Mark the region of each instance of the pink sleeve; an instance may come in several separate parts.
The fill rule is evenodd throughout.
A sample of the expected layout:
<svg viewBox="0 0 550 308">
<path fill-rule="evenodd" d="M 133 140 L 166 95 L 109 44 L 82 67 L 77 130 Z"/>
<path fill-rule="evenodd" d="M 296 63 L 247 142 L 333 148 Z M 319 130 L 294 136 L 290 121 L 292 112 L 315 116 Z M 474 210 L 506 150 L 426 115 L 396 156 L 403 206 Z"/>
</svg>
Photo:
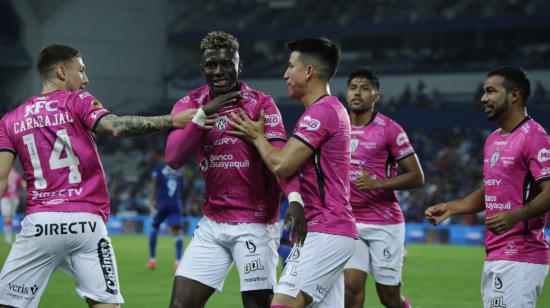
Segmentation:
<svg viewBox="0 0 550 308">
<path fill-rule="evenodd" d="M 106 115 L 110 113 L 110 111 L 103 107 L 101 103 L 92 95 L 90 93 L 83 91 L 79 91 L 81 92 L 76 92 L 72 95 L 77 95 L 68 103 L 72 103 L 71 109 L 72 109 L 82 123 L 89 129 L 93 131 L 95 127 L 101 118 Z"/>
<path fill-rule="evenodd" d="M 185 127 L 186 128 L 174 129 L 169 133 L 166 144 L 165 157 L 166 163 L 172 168 L 177 169 L 184 165 L 187 160 L 196 149 L 203 131 L 202 127 L 192 122 Z M 190 101 L 189 97 L 187 96 L 177 102 L 172 110 L 171 114 L 173 114 L 191 108 L 196 108 Z"/>
<path fill-rule="evenodd" d="M 550 136 L 546 134 L 539 133 L 528 136 L 529 145 L 526 144 L 526 152 L 529 171 L 530 171 L 535 181 L 538 182 L 543 180 L 550 179 Z"/>
<path fill-rule="evenodd" d="M 16 154 L 15 148 L 12 142 L 8 133 L 8 129 L 6 127 L 7 123 L 6 117 L 8 116 L 4 116 L 0 122 L 0 151 L 7 151 L 13 153 L 15 156 Z"/>
<path fill-rule="evenodd" d="M 300 189 L 299 172 L 296 172 L 295 174 L 288 178 L 286 178 L 278 177 L 279 184 L 282 191 L 287 197 L 291 192 L 295 192 L 300 193 Z M 282 148 L 285 144 L 285 142 L 281 141 L 272 141 L 271 143 L 274 147 L 278 148 Z"/>
<path fill-rule="evenodd" d="M 405 131 L 396 123 L 392 123 L 389 127 L 389 133 L 387 139 L 389 150 L 395 160 L 398 161 L 407 157 L 414 153 L 414 150 Z"/>
<path fill-rule="evenodd" d="M 268 95 L 264 100 L 262 106 L 265 113 L 265 122 L 264 135 L 270 142 L 275 141 L 286 141 L 287 137 L 280 112 L 272 98 Z"/>
<path fill-rule="evenodd" d="M 321 106 L 317 106 L 313 105 L 307 109 L 296 125 L 293 134 L 294 137 L 309 147 L 314 151 L 327 139 L 331 132 L 334 119 L 334 113 L 331 113 L 332 109 Z"/>
</svg>

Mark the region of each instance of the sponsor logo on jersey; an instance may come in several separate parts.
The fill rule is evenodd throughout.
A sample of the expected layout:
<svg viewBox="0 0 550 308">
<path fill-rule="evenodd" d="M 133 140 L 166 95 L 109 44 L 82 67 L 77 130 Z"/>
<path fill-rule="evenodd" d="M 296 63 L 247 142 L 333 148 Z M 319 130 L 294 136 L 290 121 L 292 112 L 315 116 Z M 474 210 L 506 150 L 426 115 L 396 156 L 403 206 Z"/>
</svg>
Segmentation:
<svg viewBox="0 0 550 308">
<path fill-rule="evenodd" d="M 391 259 L 392 256 L 389 250 L 389 247 L 387 247 L 383 250 L 383 254 L 386 259 Z"/>
<path fill-rule="evenodd" d="M 401 146 L 409 142 L 407 135 L 403 132 L 398 135 L 396 139 L 396 144 L 399 146 Z"/>
<path fill-rule="evenodd" d="M 504 300 L 502 296 L 497 297 L 491 298 L 490 299 L 490 308 L 506 308 L 507 306 L 504 302 Z"/>
<path fill-rule="evenodd" d="M 257 260 L 253 260 L 253 261 L 246 264 L 245 265 L 243 269 L 244 270 L 244 274 L 247 274 L 251 272 L 264 269 L 264 267 L 261 263 L 261 260 L 259 259 L 255 259 Z"/>
<path fill-rule="evenodd" d="M 74 234 L 90 232 L 95 232 L 97 226 L 97 222 L 81 221 L 80 222 L 64 223 L 37 224 L 35 224 L 35 237 L 51 235 L 59 235 Z"/>
<path fill-rule="evenodd" d="M 540 162 L 545 162 L 549 160 L 550 160 L 550 150 L 545 148 L 543 148 L 538 152 L 537 156 L 537 160 Z"/>
<path fill-rule="evenodd" d="M 101 239 L 98 243 L 98 255 L 106 286 L 105 291 L 109 293 L 114 295 L 118 294 L 118 290 L 117 283 L 114 261 L 112 255 L 109 241 L 105 239 Z"/>
<path fill-rule="evenodd" d="M 25 284 L 21 285 L 10 283 L 8 283 L 8 288 L 10 291 L 26 295 L 31 294 L 31 295 L 35 295 L 39 288 L 36 284 L 32 286 L 26 286 Z"/>
<path fill-rule="evenodd" d="M 510 242 L 505 246 L 504 251 L 504 253 L 507 255 L 517 255 L 518 253 L 518 249 L 517 251 L 515 242 Z"/>
<path fill-rule="evenodd" d="M 246 247 L 251 254 L 256 252 L 257 247 L 256 246 L 253 242 L 252 240 L 248 240 L 246 242 L 245 241 Z"/>
<path fill-rule="evenodd" d="M 269 278 L 265 277 L 254 277 L 252 278 L 244 278 L 244 282 L 250 283 L 255 282 L 260 282 L 265 281 Z"/>
<path fill-rule="evenodd" d="M 41 101 L 37 101 L 32 104 L 26 106 L 25 111 L 25 118 L 29 115 L 35 115 L 39 113 L 43 109 L 49 112 L 54 112 L 58 110 L 58 108 L 57 108 L 59 100 L 43 101 L 39 100 Z"/>
<path fill-rule="evenodd" d="M 321 125 L 320 121 L 316 119 L 311 117 L 312 116 L 307 115 L 300 121 L 299 126 L 300 128 L 304 128 L 309 131 L 315 131 L 319 129 Z"/>
<path fill-rule="evenodd" d="M 94 107 L 99 109 L 104 107 L 102 105 L 98 100 L 92 100 L 91 103 L 93 107 L 94 105 Z"/>
<path fill-rule="evenodd" d="M 280 116 L 277 114 L 266 114 L 265 117 L 265 125 L 267 126 L 274 127 L 280 124 L 281 120 Z"/>
<path fill-rule="evenodd" d="M 483 179 L 484 185 L 487 186 L 499 186 L 502 181 L 502 179 Z"/>
<path fill-rule="evenodd" d="M 496 164 L 499 158 L 500 154 L 501 153 L 497 151 L 493 153 L 492 154 L 491 159 L 490 161 L 490 165 L 492 169 Z"/>
<path fill-rule="evenodd" d="M 494 288 L 497 290 L 501 290 L 503 286 L 502 278 L 500 273 L 496 273 L 494 277 L 495 277 L 494 284 Z"/>
</svg>

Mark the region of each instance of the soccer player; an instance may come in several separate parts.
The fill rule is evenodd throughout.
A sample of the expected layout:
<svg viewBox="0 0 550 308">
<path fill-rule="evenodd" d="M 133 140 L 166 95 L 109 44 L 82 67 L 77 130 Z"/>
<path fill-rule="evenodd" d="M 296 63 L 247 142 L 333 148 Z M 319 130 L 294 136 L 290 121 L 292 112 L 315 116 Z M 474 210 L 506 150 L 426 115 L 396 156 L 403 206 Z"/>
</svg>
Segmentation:
<svg viewBox="0 0 550 308">
<path fill-rule="evenodd" d="M 4 240 L 6 244 L 11 244 L 13 240 L 12 229 L 12 221 L 18 207 L 20 199 L 19 194 L 19 188 L 25 189 L 25 182 L 21 175 L 15 169 L 13 166 L 8 175 L 6 183 L 6 187 L 3 195 L 0 201 L 1 211 L 3 219 Z"/>
<path fill-rule="evenodd" d="M 484 148 L 483 183 L 480 188 L 461 199 L 433 206 L 427 209 L 425 213 L 428 220 L 435 224 L 439 224 L 452 215 L 476 213 L 486 210 L 485 246 L 487 254 L 482 273 L 481 290 L 484 307 L 535 307 L 549 269 L 549 247 L 543 230 L 547 220 L 546 213 L 550 208 L 550 137 L 537 121 L 528 116 L 526 105 L 531 91 L 529 77 L 521 68 L 505 67 L 491 71 L 484 82 L 481 103 L 487 118 L 496 122 L 500 127 L 487 137 Z"/>
<path fill-rule="evenodd" d="M 279 244 L 278 213 L 280 198 L 279 186 L 275 177 L 264 164 L 255 148 L 240 138 L 228 135 L 228 113 L 239 107 L 245 109 L 247 114 L 256 119 L 260 117 L 260 111 L 265 110 L 267 121 L 266 138 L 276 147 L 282 147 L 287 140 L 280 113 L 271 96 L 251 88 L 239 79 L 242 66 L 238 51 L 239 45 L 236 37 L 224 32 L 215 31 L 206 35 L 201 42 L 202 59 L 201 70 L 207 85 L 191 91 L 174 106 L 173 112 L 194 108 L 198 108 L 192 123 L 183 129 L 174 130 L 169 134 L 166 151 L 166 162 L 174 168 L 180 168 L 195 151 L 206 184 L 205 201 L 203 205 L 204 216 L 200 222 L 176 272 L 172 294 L 171 307 L 202 307 L 214 291 L 222 289 L 224 280 L 234 262 L 240 275 L 240 288 L 244 307 L 265 307 L 269 304 L 276 278 L 276 267 L 278 263 L 277 248 Z M 289 181 L 280 178 L 281 188 L 295 206 L 300 201 L 298 177 Z M 209 131 L 204 129 L 206 118 L 218 112 L 215 123 Z"/>
<path fill-rule="evenodd" d="M 80 53 L 72 47 L 61 45 L 51 45 L 41 51 L 36 65 L 43 81 L 41 94 L 32 97 L 4 116 L 0 123 L 0 193 L 4 192 L 9 173 L 17 155 L 23 168 L 26 182 L 27 208 L 21 231 L 13 245 L 0 274 L 0 305 L 16 307 L 37 307 L 51 274 L 57 268 L 63 269 L 74 277 L 77 293 L 85 299 L 90 307 L 116 307 L 123 302 L 119 287 L 115 257 L 105 224 L 109 214 L 109 198 L 103 169 L 97 152 L 93 133 L 112 136 L 132 136 L 185 126 L 191 119 L 195 111 L 156 117 L 124 116 L 120 117 L 110 113 L 98 100 L 84 89 L 89 82 Z"/>
<path fill-rule="evenodd" d="M 181 192 L 183 187 L 183 177 L 180 170 L 176 170 L 163 163 L 156 166 L 152 174 L 151 195 L 152 208 L 156 213 L 153 219 L 152 230 L 149 239 L 149 247 L 150 257 L 146 267 L 152 270 L 156 269 L 156 246 L 159 228 L 163 221 L 167 221 L 174 239 L 175 251 L 175 269 L 179 265 L 182 254 L 183 241 L 181 229 L 182 217 L 182 196 Z"/>
<path fill-rule="evenodd" d="M 253 121 L 243 111 L 238 115 L 233 115 L 231 124 L 237 129 L 236 135 L 242 135 L 258 149 L 264 162 L 277 176 L 284 177 L 300 174 L 300 186 L 305 208 L 290 203 L 284 221 L 291 221 L 293 229 L 298 229 L 299 239 L 294 246 L 275 291 L 271 307 L 302 307 L 312 304 L 318 307 L 344 307 L 344 266 L 355 250 L 355 241 L 358 236 L 357 230 L 349 201 L 350 195 L 349 167 L 350 163 L 350 122 L 345 107 L 335 96 L 330 95 L 329 83 L 336 71 L 339 63 L 340 49 L 333 41 L 323 38 L 308 38 L 286 43 L 291 52 L 288 67 L 284 75 L 287 84 L 290 97 L 303 103 L 305 110 L 294 129 L 293 135 L 282 149 L 278 149 L 270 145 L 264 136 L 264 124 L 268 124 L 267 117 L 260 117 L 260 121 Z M 307 221 L 307 238 L 302 232 L 306 231 L 304 216 Z"/>
<path fill-rule="evenodd" d="M 416 187 L 423 184 L 423 174 L 421 166 L 404 130 L 394 120 L 374 110 L 379 98 L 379 79 L 370 67 L 360 67 L 350 73 L 347 83 L 346 101 L 351 112 L 351 168 L 350 172 L 351 192 L 351 203 L 361 241 L 355 241 L 356 251 L 345 266 L 346 307 L 363 307 L 365 296 L 365 285 L 368 272 L 376 279 L 376 289 L 381 303 L 386 307 L 409 307 L 408 300 L 401 296 L 400 290 L 404 252 L 405 228 L 404 217 L 397 200 L 396 190 Z M 397 166 L 402 172 L 397 175 Z"/>
</svg>

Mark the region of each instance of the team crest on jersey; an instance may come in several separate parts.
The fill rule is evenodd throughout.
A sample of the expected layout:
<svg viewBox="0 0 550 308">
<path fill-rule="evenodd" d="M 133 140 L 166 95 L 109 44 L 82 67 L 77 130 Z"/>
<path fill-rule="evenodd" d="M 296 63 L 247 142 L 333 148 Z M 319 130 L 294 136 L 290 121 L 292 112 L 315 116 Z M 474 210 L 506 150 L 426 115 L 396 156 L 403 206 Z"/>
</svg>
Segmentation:
<svg viewBox="0 0 550 308">
<path fill-rule="evenodd" d="M 223 130 L 225 129 L 227 125 L 227 121 L 228 119 L 227 115 L 220 115 L 222 116 L 218 116 L 218 119 L 217 117 L 215 125 L 219 130 Z"/>
<path fill-rule="evenodd" d="M 500 152 L 497 151 L 493 153 L 491 157 L 490 166 L 493 167 L 495 166 L 500 156 Z"/>
<path fill-rule="evenodd" d="M 359 140 L 354 138 L 350 139 L 350 150 L 352 153 L 357 149 L 359 142 Z"/>
</svg>

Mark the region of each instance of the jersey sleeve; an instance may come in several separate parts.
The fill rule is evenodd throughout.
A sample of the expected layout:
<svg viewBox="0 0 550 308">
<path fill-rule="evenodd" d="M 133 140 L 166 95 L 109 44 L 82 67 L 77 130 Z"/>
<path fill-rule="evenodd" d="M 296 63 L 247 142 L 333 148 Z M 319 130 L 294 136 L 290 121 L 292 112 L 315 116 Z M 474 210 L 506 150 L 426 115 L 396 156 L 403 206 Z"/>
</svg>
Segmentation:
<svg viewBox="0 0 550 308">
<path fill-rule="evenodd" d="M 83 124 L 89 129 L 93 131 L 101 118 L 106 115 L 110 113 L 110 111 L 103 107 L 99 100 L 89 93 L 84 91 L 80 91 L 72 100 L 73 106 L 70 107 L 76 115 Z"/>
<path fill-rule="evenodd" d="M 286 133 L 280 112 L 272 98 L 273 97 L 267 96 L 264 100 L 262 107 L 265 113 L 265 123 L 264 134 L 266 138 L 269 142 L 278 141 L 286 141 L 287 137 Z"/>
<path fill-rule="evenodd" d="M 197 104 L 192 101 L 189 96 L 185 96 L 176 102 L 171 112 L 172 115 L 179 112 L 184 111 L 188 109 L 194 108 L 198 108 Z"/>
<path fill-rule="evenodd" d="M 415 153 L 412 146 L 406 133 L 401 126 L 396 123 L 392 123 L 388 129 L 388 137 L 387 141 L 391 155 L 397 161 L 401 160 Z"/>
<path fill-rule="evenodd" d="M 187 160 L 196 149 L 199 143 L 203 130 L 200 126 L 193 122 L 191 122 L 184 128 L 174 129 L 170 131 L 166 141 L 165 158 L 166 161 L 169 166 L 175 169 L 180 168 Z M 178 101 L 174 106 L 170 114 L 172 114 L 192 108 L 196 108 L 198 104 L 193 102 L 188 95 Z"/>
<path fill-rule="evenodd" d="M 331 132 L 331 127 L 333 126 L 334 114 L 330 112 L 330 109 L 323 106 L 310 106 L 299 120 L 294 129 L 292 137 L 297 139 L 309 147 L 314 151 L 327 139 Z"/>
<path fill-rule="evenodd" d="M 15 155 L 16 155 L 15 147 L 14 146 L 10 137 L 8 133 L 6 116 L 4 116 L 0 122 L 0 151 L 5 151 L 10 152 Z"/>
<path fill-rule="evenodd" d="M 539 133 L 528 137 L 528 143 L 525 148 L 526 151 L 528 167 L 535 181 L 538 182 L 545 180 L 550 179 L 550 136 L 546 134 Z"/>
</svg>

